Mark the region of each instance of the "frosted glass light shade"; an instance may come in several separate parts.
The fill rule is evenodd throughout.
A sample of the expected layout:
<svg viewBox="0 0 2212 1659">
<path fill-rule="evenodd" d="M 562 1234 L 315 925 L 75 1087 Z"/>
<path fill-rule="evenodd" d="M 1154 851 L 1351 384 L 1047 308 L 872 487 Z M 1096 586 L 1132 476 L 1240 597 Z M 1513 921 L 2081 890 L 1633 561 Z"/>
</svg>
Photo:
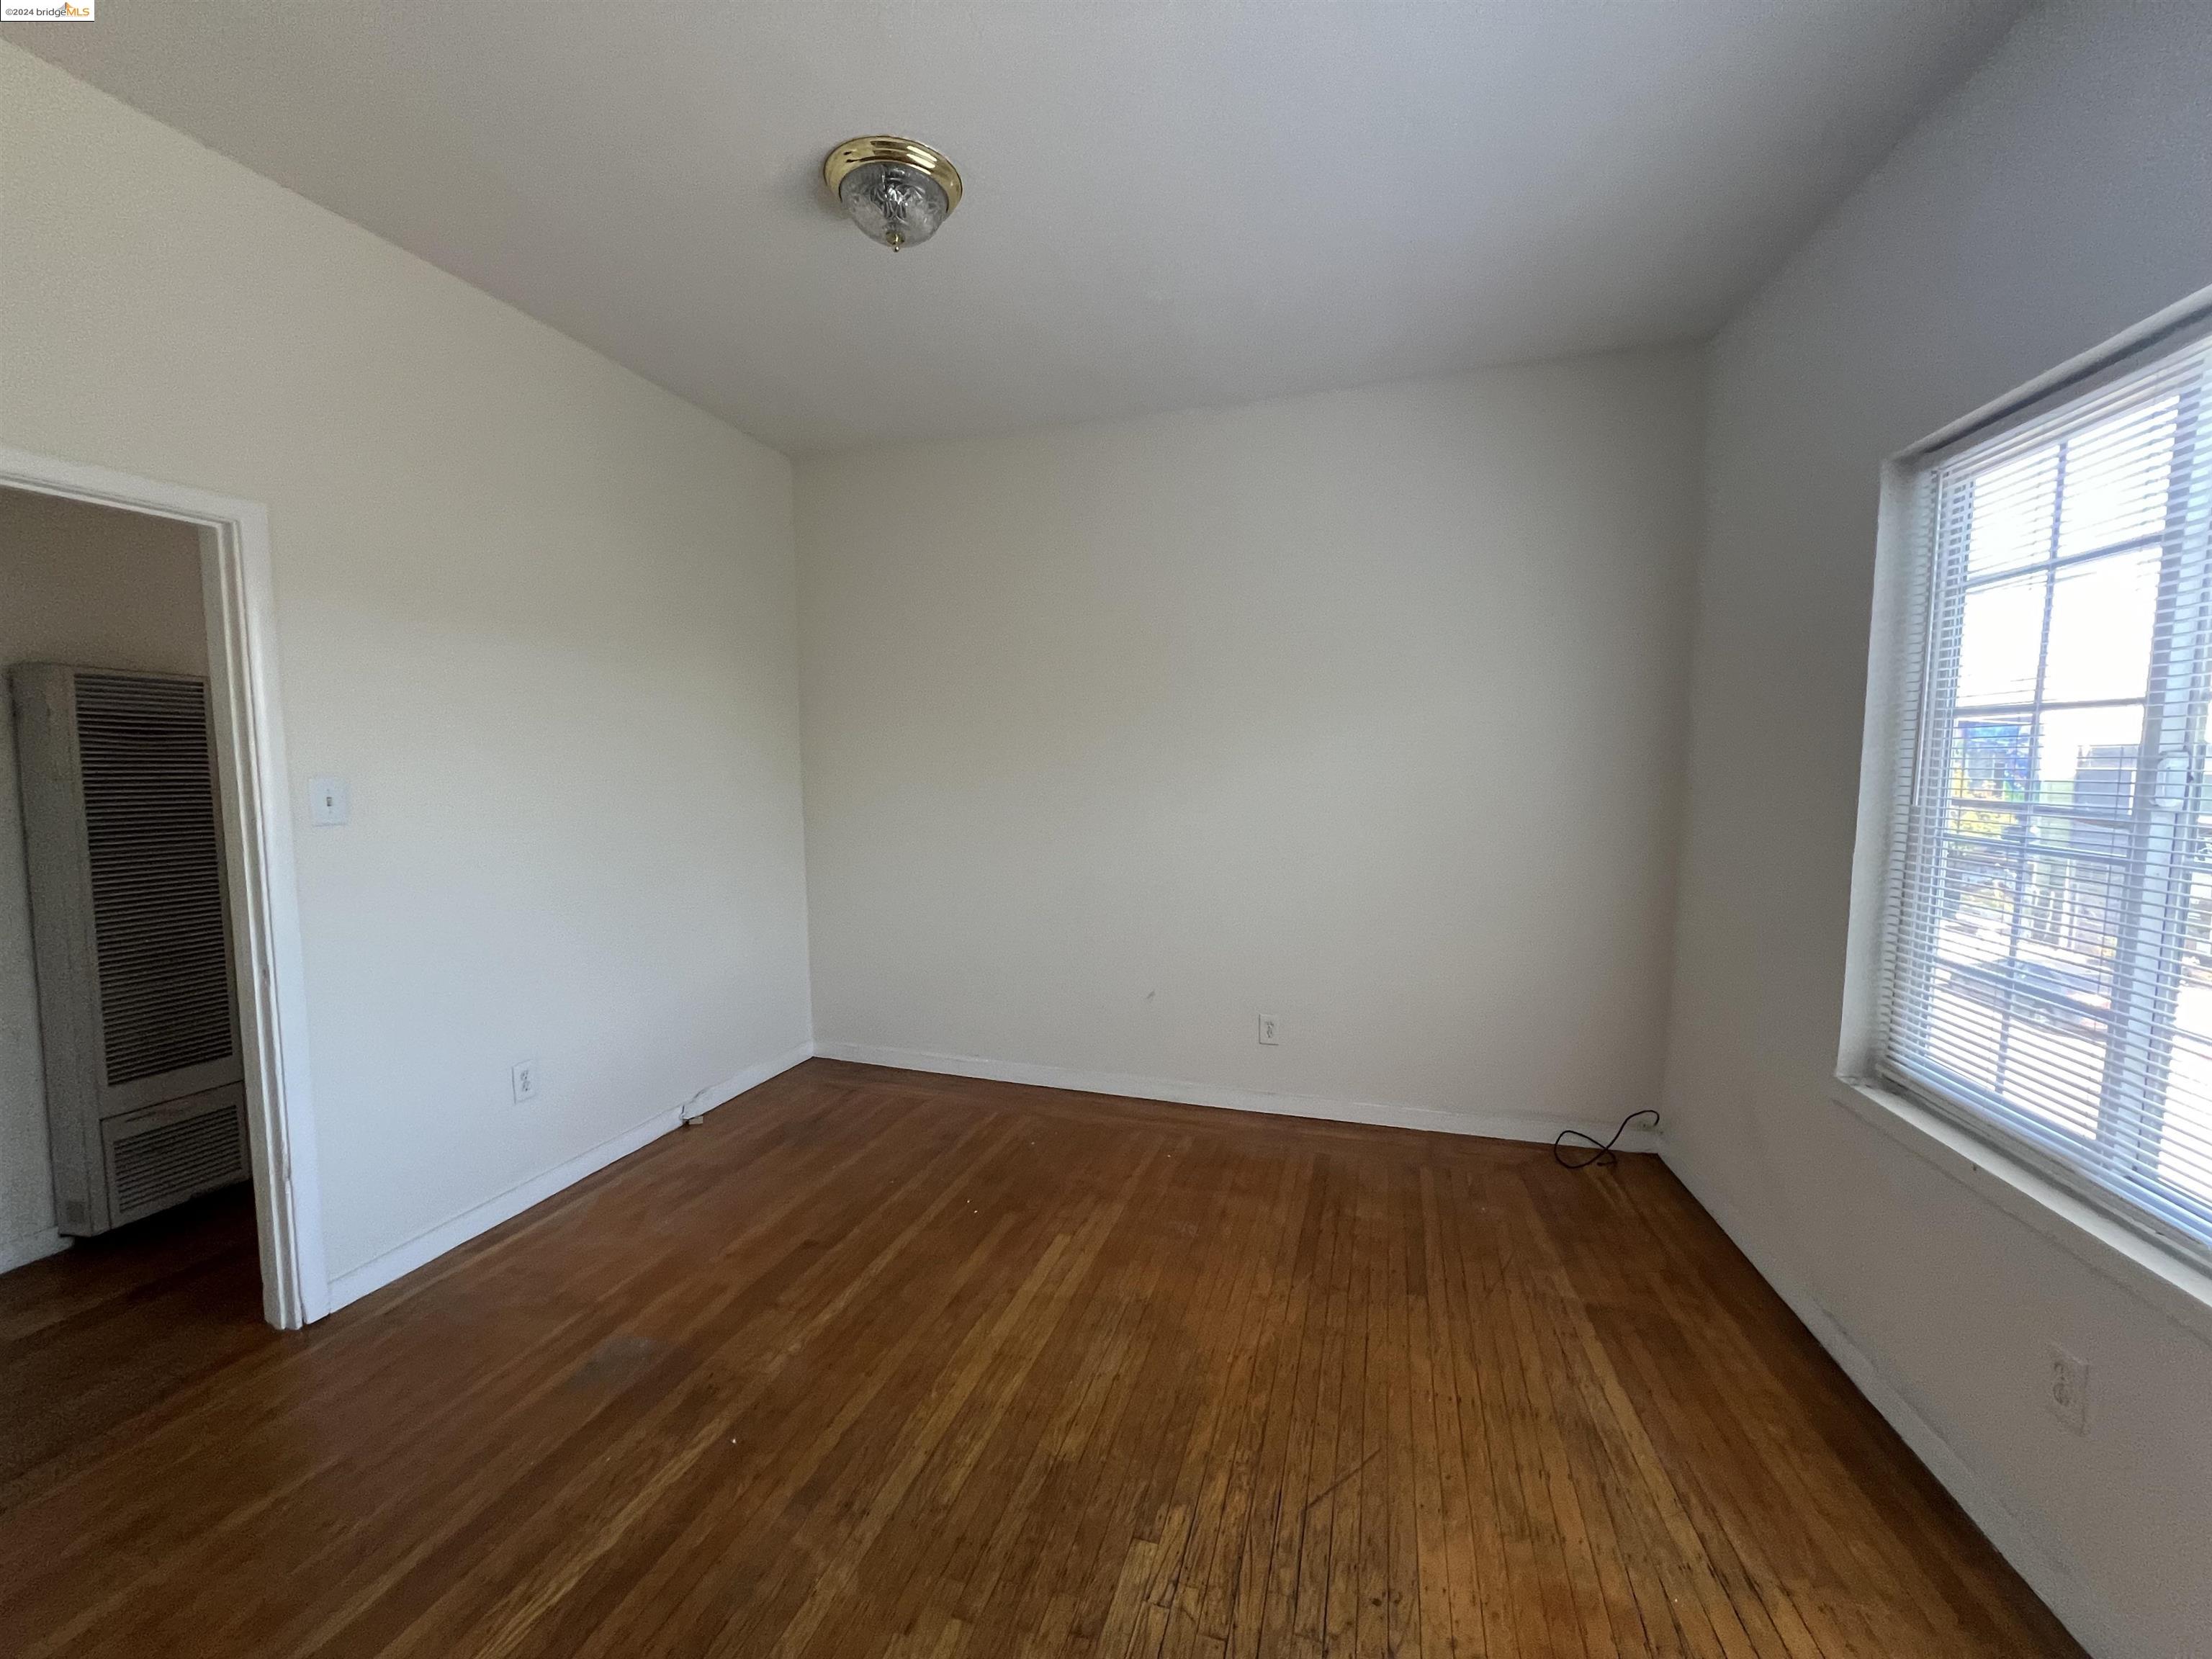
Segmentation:
<svg viewBox="0 0 2212 1659">
<path fill-rule="evenodd" d="M 951 209 L 945 191 L 935 180 L 918 168 L 900 162 L 873 161 L 860 164 L 847 173 L 838 186 L 839 199 L 855 224 L 872 240 L 895 249 L 921 244 L 933 235 Z"/>
</svg>

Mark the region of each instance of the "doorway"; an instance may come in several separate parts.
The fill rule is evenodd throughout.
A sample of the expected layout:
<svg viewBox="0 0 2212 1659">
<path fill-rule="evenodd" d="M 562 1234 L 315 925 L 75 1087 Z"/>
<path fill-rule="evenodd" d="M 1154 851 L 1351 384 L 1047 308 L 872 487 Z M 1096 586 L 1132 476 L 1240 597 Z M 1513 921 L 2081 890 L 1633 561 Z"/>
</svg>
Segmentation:
<svg viewBox="0 0 2212 1659">
<path fill-rule="evenodd" d="M 118 673 L 60 675 L 55 683 L 160 696 L 190 694 L 205 711 L 205 755 L 212 763 L 223 908 L 227 910 L 233 1061 L 173 1073 L 204 1087 L 186 1103 L 169 1104 L 173 1140 L 196 1135 L 205 1146 L 225 1104 L 235 1109 L 228 1133 L 243 1135 L 248 1202 L 234 1138 L 230 1162 L 184 1171 L 166 1202 L 133 1210 L 110 1159 L 91 1212 L 64 1209 L 74 1189 L 52 1181 L 31 1110 L 45 1114 L 46 1089 L 23 1053 L 35 1051 L 37 978 L 28 969 L 22 803 L 13 764 L 0 786 L 9 798 L 0 820 L 0 1024 L 9 1040 L 0 1083 L 0 1270 L 55 1255 L 45 1281 L 73 1256 L 88 1264 L 74 1277 L 125 1287 L 163 1278 L 159 1251 L 198 1262 L 237 1297 L 247 1261 L 258 1269 L 259 1314 L 270 1325 L 295 1328 L 328 1310 L 306 1054 L 303 980 L 276 670 L 265 509 L 252 503 L 0 448 L 1 662 L 60 664 Z M 99 1249 L 67 1249 L 69 1235 L 91 1235 Z M 192 1182 L 224 1189 L 192 1195 Z"/>
</svg>

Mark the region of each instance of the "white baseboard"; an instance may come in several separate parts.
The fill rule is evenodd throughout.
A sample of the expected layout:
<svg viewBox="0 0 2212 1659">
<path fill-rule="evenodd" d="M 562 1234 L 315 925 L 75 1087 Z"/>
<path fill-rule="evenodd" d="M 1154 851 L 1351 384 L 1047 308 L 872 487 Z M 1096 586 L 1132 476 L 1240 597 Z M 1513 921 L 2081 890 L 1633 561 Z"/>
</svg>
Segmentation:
<svg viewBox="0 0 2212 1659">
<path fill-rule="evenodd" d="M 808 1042 L 701 1092 L 683 1107 L 670 1109 L 537 1176 L 522 1182 L 331 1281 L 328 1309 L 333 1312 L 409 1273 L 644 1146 L 690 1119 L 695 1119 L 808 1058 L 814 1050 Z"/>
<path fill-rule="evenodd" d="M 684 1119 L 681 1109 L 670 1109 L 558 1166 L 509 1189 L 331 1281 L 328 1309 L 333 1312 L 389 1284 L 561 1191 L 678 1127 Z"/>
<path fill-rule="evenodd" d="M 1781 1273 L 1753 1243 L 1735 1211 L 1696 1175 L 1676 1147 L 1662 1140 L 1658 1150 L 1674 1175 L 1790 1309 L 2000 1553 L 2081 1644 L 2098 1659 L 2137 1659 L 2136 1650 L 2119 1638 L 2117 1623 L 2098 1597 L 2049 1554 L 1982 1479 L 1905 1397 L 1819 1301 L 1791 1275 Z"/>
<path fill-rule="evenodd" d="M 1249 1091 L 1133 1074 L 1090 1072 L 1013 1061 L 818 1040 L 812 1051 L 822 1057 L 898 1068 L 1112 1096 L 1344 1122 L 1547 1144 L 1571 1128 L 1604 1141 L 1617 1127 L 1540 1115 L 1457 1113 L 1434 1108 Z M 1626 1151 L 1653 1151 L 1656 1139 L 1639 1128 L 1623 1136 L 1619 1145 Z"/>
<path fill-rule="evenodd" d="M 701 1091 L 680 1110 L 684 1120 L 696 1121 L 709 1112 L 813 1056 L 817 1050 L 811 1041 L 802 1043 L 770 1060 L 747 1069 L 720 1083 Z"/>
<path fill-rule="evenodd" d="M 44 1230 L 0 1243 L 0 1273 L 7 1273 L 68 1249 L 73 1240 L 52 1228 Z"/>
</svg>

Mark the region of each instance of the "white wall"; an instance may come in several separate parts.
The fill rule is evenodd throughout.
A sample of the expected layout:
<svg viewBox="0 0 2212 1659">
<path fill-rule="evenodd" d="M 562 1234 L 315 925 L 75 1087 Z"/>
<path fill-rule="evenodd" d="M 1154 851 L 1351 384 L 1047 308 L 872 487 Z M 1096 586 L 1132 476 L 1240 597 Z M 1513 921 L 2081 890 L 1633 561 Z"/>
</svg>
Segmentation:
<svg viewBox="0 0 2212 1659">
<path fill-rule="evenodd" d="M 2045 1595 L 2102 1655 L 2180 1659 L 2212 1642 L 2212 1347 L 2142 1299 L 1830 1101 L 1842 1003 L 1880 470 L 1883 459 L 2212 280 L 2212 29 L 2201 6 L 2069 6 L 2034 15 L 1828 223 L 1723 335 L 1714 349 L 1708 544 L 1700 576 L 1690 787 L 1668 1085 L 1671 1160 L 1775 1281 L 1826 1314 L 1871 1363 L 1877 1383 L 1940 1435 Z M 2053 1340 L 2092 1362 L 2093 1428 L 2076 1439 L 2039 1407 L 2044 1345 Z"/>
<path fill-rule="evenodd" d="M 204 676 L 207 659 L 198 532 L 190 526 L 0 488 L 0 669 L 22 662 L 56 662 Z M 0 1267 L 56 1247 L 36 988 L 12 719 L 0 720 Z"/>
<path fill-rule="evenodd" d="M 738 1074 L 784 1058 L 809 1040 L 790 469 L 781 457 L 544 326 L 8 46 L 0 49 L 0 442 L 269 503 L 287 733 L 295 804 L 328 1267 L 340 1275 Z M 306 780 L 325 771 L 350 779 L 353 823 L 336 830 L 306 824 Z M 508 1066 L 526 1056 L 543 1062 L 543 1098 L 526 1109 L 509 1102 Z"/>
<path fill-rule="evenodd" d="M 1534 1119 L 1612 1122 L 1654 1100 L 1662 1033 L 1689 600 L 1700 475 L 1700 370 L 1693 352 L 1597 358 L 987 441 L 890 448 L 800 465 L 808 855 L 817 1037 L 825 1051 L 886 1060 L 959 1056 L 1007 1075 L 1111 1074 L 1126 1091 L 1210 1100 L 1285 1095 L 1442 1127 L 1534 1128 Z M 1280 1046 L 1256 1042 L 1260 1012 L 1280 1018 Z"/>
</svg>

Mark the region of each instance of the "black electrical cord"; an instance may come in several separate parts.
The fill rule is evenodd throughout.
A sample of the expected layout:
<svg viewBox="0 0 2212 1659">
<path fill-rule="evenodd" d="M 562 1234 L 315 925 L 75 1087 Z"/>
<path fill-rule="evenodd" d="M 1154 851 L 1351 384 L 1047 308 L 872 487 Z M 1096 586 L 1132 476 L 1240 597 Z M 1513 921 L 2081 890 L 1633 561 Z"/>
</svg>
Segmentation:
<svg viewBox="0 0 2212 1659">
<path fill-rule="evenodd" d="M 1659 1113 L 1654 1109 L 1643 1109 L 1625 1117 L 1610 1139 L 1602 1143 L 1577 1129 L 1563 1130 L 1552 1145 L 1555 1160 L 1564 1167 L 1578 1170 L 1595 1165 L 1612 1165 L 1618 1162 L 1614 1148 L 1630 1124 L 1638 1118 L 1648 1116 L 1653 1120 L 1651 1127 L 1656 1130 L 1659 1125 Z M 1571 1159 L 1565 1155 L 1565 1145 L 1570 1136 L 1595 1149 L 1588 1155 Z"/>
</svg>

